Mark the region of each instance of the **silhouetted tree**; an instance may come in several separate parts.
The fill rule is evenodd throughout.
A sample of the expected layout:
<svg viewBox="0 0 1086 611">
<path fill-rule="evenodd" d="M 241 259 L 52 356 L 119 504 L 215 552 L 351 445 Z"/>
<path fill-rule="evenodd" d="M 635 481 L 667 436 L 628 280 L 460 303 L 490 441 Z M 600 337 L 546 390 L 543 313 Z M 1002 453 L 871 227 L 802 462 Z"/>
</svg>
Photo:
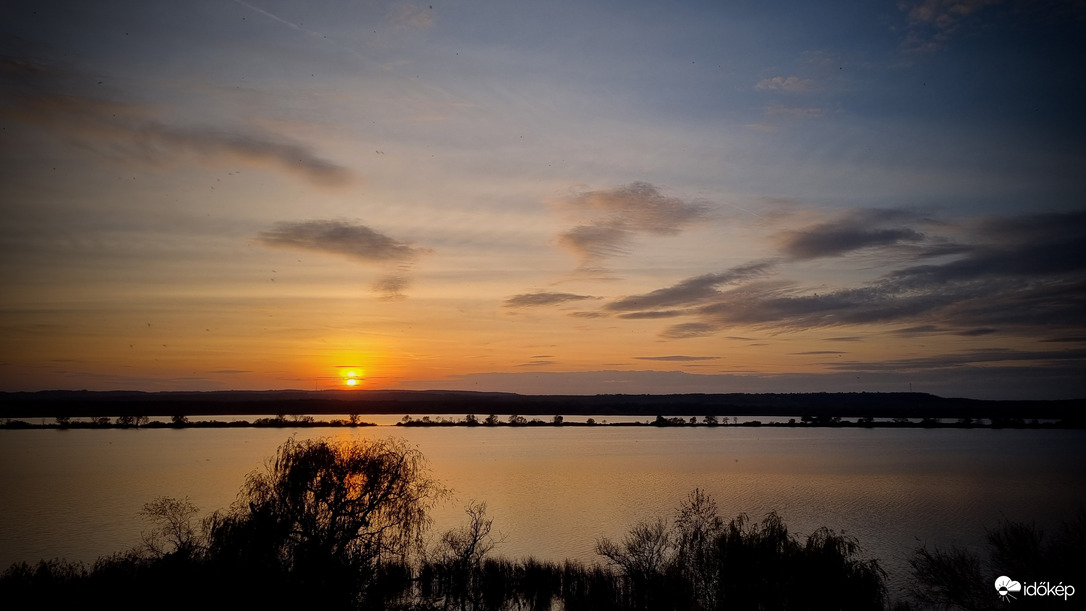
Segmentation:
<svg viewBox="0 0 1086 611">
<path fill-rule="evenodd" d="M 264 471 L 251 473 L 233 510 L 211 517 L 209 553 L 214 560 L 272 575 L 278 574 L 298 591 L 309 590 L 321 594 L 337 605 L 362 596 L 384 567 L 404 563 L 421 548 L 423 532 L 430 522 L 427 512 L 444 491 L 428 474 L 422 454 L 401 440 L 358 442 L 323 440 L 296 441 L 292 438 L 280 447 L 275 457 L 268 462 Z"/>
<path fill-rule="evenodd" d="M 806 601 L 813 608 L 864 609 L 883 608 L 886 596 L 885 583 L 886 573 L 875 560 L 861 560 L 857 558 L 860 548 L 855 539 L 837 533 L 823 526 L 809 536 L 803 549 L 798 555 L 799 561 L 795 566 L 791 586 L 791 602 Z"/>
<path fill-rule="evenodd" d="M 129 415 L 124 415 L 122 416 L 118 416 L 115 420 L 115 424 L 120 427 L 129 427 L 136 426 L 136 417 Z"/>
<path fill-rule="evenodd" d="M 145 504 L 140 514 L 152 522 L 154 528 L 142 534 L 146 548 L 152 555 L 161 557 L 170 552 L 187 556 L 196 551 L 202 545 L 197 539 L 194 519 L 200 511 L 188 498 L 161 497 Z"/>
<path fill-rule="evenodd" d="M 667 526 L 662 518 L 652 522 L 641 522 L 629 531 L 621 544 L 617 544 L 606 538 L 598 540 L 595 552 L 607 558 L 612 565 L 620 568 L 627 581 L 629 596 L 628 604 L 637 609 L 657 608 L 659 604 L 658 598 L 662 593 L 662 586 L 664 570 L 672 559 L 674 550 Z"/>
<path fill-rule="evenodd" d="M 925 547 L 920 547 L 910 562 L 913 572 L 912 597 L 921 604 L 927 607 L 973 609 L 985 609 L 994 605 L 990 580 L 983 577 L 978 555 L 959 548 L 945 550 L 937 549 L 929 550 Z"/>
<path fill-rule="evenodd" d="M 464 611 L 479 608 L 484 596 L 483 577 L 483 562 L 495 546 L 496 541 L 492 535 L 493 520 L 486 517 L 486 503 L 471 502 L 465 510 L 469 518 L 468 524 L 445 532 L 435 553 L 437 566 L 441 576 L 441 588 L 446 609 L 451 604 Z"/>
<path fill-rule="evenodd" d="M 720 575 L 719 567 L 720 557 L 717 541 L 724 531 L 724 524 L 717 512 L 717 506 L 712 497 L 696 488 L 689 496 L 680 503 L 673 530 L 673 541 L 676 548 L 676 562 L 680 572 L 690 586 L 692 598 L 704 609 L 716 609 Z"/>
</svg>

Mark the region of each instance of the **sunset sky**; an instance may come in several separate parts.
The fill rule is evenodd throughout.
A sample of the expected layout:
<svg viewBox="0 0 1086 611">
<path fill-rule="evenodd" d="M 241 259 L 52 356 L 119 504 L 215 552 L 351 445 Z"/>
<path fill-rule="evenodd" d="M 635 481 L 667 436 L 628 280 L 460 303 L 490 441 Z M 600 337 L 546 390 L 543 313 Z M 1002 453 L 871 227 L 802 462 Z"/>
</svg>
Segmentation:
<svg viewBox="0 0 1086 611">
<path fill-rule="evenodd" d="M 360 388 L 455 389 L 567 394 L 705 392 L 914 391 L 977 398 L 1065 398 L 1086 396 L 1086 78 L 1086 3 L 967 0 L 661 2 L 373 0 L 26 1 L 0 2 L 0 390 L 79 389 L 170 390 L 344 388 L 351 371 Z"/>
</svg>

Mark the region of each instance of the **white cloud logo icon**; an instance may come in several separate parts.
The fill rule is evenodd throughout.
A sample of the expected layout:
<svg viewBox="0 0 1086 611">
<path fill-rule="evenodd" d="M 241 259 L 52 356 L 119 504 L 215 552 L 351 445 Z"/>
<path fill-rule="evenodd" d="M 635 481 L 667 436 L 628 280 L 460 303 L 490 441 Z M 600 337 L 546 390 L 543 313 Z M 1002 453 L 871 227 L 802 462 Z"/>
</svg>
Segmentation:
<svg viewBox="0 0 1086 611">
<path fill-rule="evenodd" d="M 995 587 L 1000 597 L 1004 600 L 1012 599 L 1015 597 L 1010 594 L 1016 592 L 1020 592 L 1022 589 L 1021 583 L 1013 580 L 1006 576 L 1000 576 L 995 581 Z"/>
</svg>

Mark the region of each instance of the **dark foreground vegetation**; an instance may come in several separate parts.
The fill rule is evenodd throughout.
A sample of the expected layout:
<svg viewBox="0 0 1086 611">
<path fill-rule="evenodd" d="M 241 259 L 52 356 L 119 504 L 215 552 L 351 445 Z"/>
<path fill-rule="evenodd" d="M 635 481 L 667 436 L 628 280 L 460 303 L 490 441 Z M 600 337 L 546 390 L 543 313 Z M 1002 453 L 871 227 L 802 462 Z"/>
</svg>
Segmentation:
<svg viewBox="0 0 1086 611">
<path fill-rule="evenodd" d="M 669 524 L 662 519 L 634 526 L 620 542 L 601 538 L 595 547 L 604 564 L 504 559 L 491 555 L 496 543 L 484 503 L 469 504 L 466 524 L 427 540 L 428 511 L 447 494 L 429 475 L 420 452 L 401 441 L 351 442 L 289 439 L 262 470 L 249 475 L 233 507 L 199 518 L 199 510 L 185 499 L 160 498 L 145 505 L 143 513 L 152 525 L 140 548 L 99 559 L 93 566 L 56 560 L 14 564 L 0 575 L 0 604 L 7 608 L 115 608 L 204 609 L 209 608 L 455 610 L 564 610 L 887 609 L 885 574 L 876 560 L 860 558 L 857 541 L 824 528 L 800 541 L 774 513 L 754 522 L 743 514 L 725 523 L 712 499 L 697 489 L 681 502 Z M 918 584 L 916 602 L 924 605 L 990 609 L 999 605 L 979 558 L 964 552 L 920 549 L 914 562 Z M 990 533 L 996 563 L 1007 557 L 1035 563 L 1029 571 L 1059 567 L 1059 575 L 1082 576 L 1086 518 L 1048 544 L 1036 530 L 1012 523 Z M 910 608 L 908 601 L 897 601 L 895 608 Z"/>
</svg>

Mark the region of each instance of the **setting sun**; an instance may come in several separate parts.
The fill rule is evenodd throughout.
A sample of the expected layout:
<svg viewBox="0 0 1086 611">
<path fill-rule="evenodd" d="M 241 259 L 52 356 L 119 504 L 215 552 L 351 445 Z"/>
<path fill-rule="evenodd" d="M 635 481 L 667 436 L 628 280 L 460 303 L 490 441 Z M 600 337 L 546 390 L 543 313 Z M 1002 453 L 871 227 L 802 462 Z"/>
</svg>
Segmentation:
<svg viewBox="0 0 1086 611">
<path fill-rule="evenodd" d="M 349 387 L 355 387 L 360 385 L 362 381 L 361 378 L 364 372 L 356 368 L 352 368 L 348 369 L 341 369 L 341 374 L 344 378 L 344 384 Z"/>
</svg>

